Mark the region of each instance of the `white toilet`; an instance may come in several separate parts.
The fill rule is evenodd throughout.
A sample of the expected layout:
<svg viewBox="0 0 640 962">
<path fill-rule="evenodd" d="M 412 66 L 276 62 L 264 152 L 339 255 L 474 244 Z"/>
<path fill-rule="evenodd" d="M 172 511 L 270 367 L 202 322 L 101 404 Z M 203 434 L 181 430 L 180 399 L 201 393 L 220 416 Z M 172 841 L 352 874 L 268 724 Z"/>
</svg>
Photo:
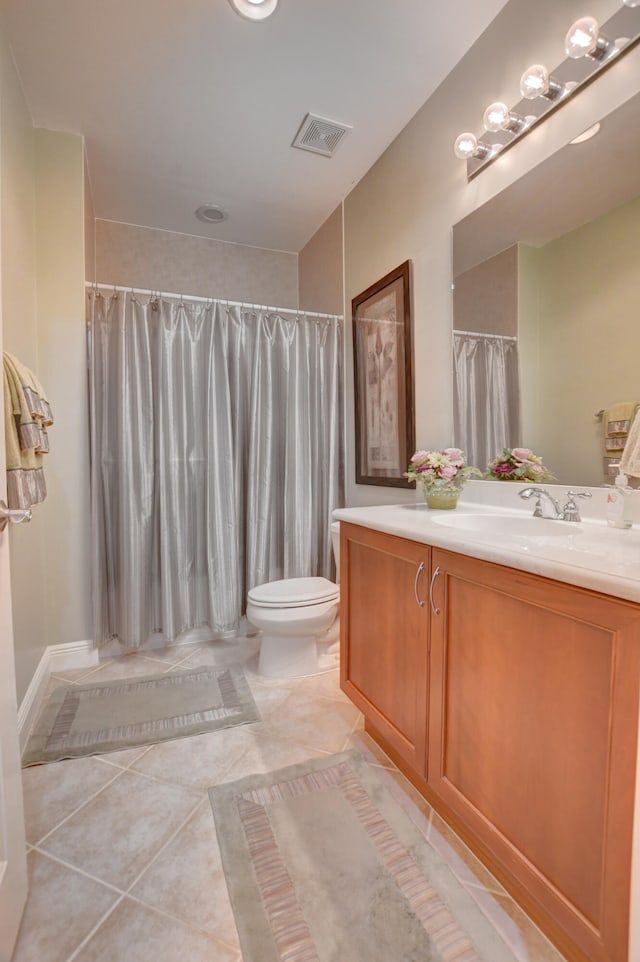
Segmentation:
<svg viewBox="0 0 640 962">
<path fill-rule="evenodd" d="M 258 668 L 261 675 L 277 678 L 311 675 L 328 670 L 338 664 L 339 629 L 339 586 L 323 577 L 309 577 L 280 580 L 257 586 L 249 591 L 246 614 L 248 621 L 262 632 Z M 331 533 L 336 567 L 339 573 L 339 521 L 331 524 Z"/>
</svg>

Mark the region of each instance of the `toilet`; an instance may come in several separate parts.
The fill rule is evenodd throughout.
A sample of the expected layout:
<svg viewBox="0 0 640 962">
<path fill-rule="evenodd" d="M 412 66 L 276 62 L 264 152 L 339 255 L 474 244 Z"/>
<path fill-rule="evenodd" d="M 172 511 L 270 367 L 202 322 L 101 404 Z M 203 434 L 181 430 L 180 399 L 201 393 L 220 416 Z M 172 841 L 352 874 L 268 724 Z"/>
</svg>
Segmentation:
<svg viewBox="0 0 640 962">
<path fill-rule="evenodd" d="M 329 670 L 338 665 L 339 635 L 339 585 L 321 577 L 307 577 L 275 581 L 254 587 L 249 591 L 246 615 L 249 622 L 262 632 L 258 668 L 260 674 L 275 678 L 308 676 Z M 339 573 L 339 521 L 331 524 L 331 533 L 336 567 Z"/>
</svg>

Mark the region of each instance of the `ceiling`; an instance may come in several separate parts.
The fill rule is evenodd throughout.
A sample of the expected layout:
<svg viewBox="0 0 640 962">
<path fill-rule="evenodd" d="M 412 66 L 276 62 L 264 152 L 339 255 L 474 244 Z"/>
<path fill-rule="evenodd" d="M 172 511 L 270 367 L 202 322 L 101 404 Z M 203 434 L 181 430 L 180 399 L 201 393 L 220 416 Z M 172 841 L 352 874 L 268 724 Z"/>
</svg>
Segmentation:
<svg viewBox="0 0 640 962">
<path fill-rule="evenodd" d="M 297 253 L 385 149 L 506 3 L 498 0 L 282 0 L 271 19 L 254 23 L 239 17 L 225 0 L 2 0 L 9 37 L 34 125 L 84 135 L 96 217 Z M 290 145 L 307 111 L 352 126 L 331 159 L 294 148 Z M 194 217 L 195 208 L 209 202 L 226 209 L 229 218 L 220 225 L 204 225 Z"/>
</svg>

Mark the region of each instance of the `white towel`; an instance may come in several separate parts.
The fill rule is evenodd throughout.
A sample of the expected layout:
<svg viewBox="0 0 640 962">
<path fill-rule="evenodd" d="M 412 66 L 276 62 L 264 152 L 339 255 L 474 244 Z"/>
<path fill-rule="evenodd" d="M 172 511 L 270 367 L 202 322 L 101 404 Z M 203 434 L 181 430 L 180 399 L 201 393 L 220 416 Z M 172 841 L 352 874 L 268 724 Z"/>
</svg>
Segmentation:
<svg viewBox="0 0 640 962">
<path fill-rule="evenodd" d="M 632 423 L 620 462 L 620 470 L 627 475 L 635 477 L 640 477 L 640 414 L 637 413 Z"/>
</svg>

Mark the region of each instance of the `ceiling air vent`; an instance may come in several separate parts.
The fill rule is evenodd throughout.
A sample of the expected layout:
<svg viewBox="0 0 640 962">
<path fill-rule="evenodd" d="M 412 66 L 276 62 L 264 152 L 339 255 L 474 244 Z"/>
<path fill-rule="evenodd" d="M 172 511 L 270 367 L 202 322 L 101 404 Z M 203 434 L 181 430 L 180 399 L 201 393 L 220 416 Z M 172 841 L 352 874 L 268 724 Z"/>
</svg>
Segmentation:
<svg viewBox="0 0 640 962">
<path fill-rule="evenodd" d="M 329 157 L 333 156 L 344 135 L 352 128 L 348 125 L 343 124 L 308 113 L 304 119 L 293 141 L 291 146 Z"/>
</svg>

